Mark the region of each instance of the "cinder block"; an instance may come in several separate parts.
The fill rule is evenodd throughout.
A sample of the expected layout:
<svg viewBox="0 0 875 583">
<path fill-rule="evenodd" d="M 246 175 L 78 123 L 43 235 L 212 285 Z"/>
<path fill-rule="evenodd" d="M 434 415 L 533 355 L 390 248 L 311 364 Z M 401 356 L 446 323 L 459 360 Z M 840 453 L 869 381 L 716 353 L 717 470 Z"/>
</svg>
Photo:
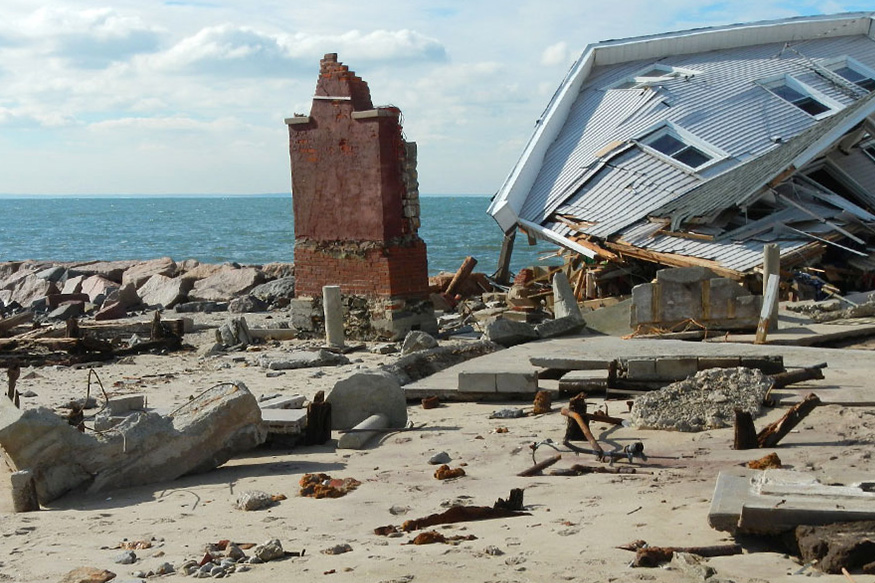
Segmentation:
<svg viewBox="0 0 875 583">
<path fill-rule="evenodd" d="M 493 393 L 497 391 L 496 373 L 483 372 L 460 372 L 458 376 L 458 388 L 459 392 L 484 393 Z"/>
<path fill-rule="evenodd" d="M 656 378 L 656 360 L 653 358 L 647 358 L 645 359 L 630 359 L 626 361 L 626 377 L 630 380 L 651 380 Z"/>
<path fill-rule="evenodd" d="M 126 395 L 128 396 L 114 397 L 110 398 L 107 403 L 107 408 L 111 416 L 124 415 L 130 411 L 146 409 L 146 399 L 145 395 Z"/>
<path fill-rule="evenodd" d="M 740 357 L 698 357 L 698 370 L 705 370 L 715 368 L 735 368 L 740 366 L 741 361 Z"/>
<path fill-rule="evenodd" d="M 531 373 L 498 373 L 495 375 L 496 379 L 496 390 L 500 393 L 536 393 L 538 389 L 538 377 L 536 371 Z"/>
<path fill-rule="evenodd" d="M 656 359 L 656 378 L 659 380 L 673 381 L 682 380 L 694 374 L 698 371 L 698 359 L 694 357 L 664 357 Z"/>
</svg>

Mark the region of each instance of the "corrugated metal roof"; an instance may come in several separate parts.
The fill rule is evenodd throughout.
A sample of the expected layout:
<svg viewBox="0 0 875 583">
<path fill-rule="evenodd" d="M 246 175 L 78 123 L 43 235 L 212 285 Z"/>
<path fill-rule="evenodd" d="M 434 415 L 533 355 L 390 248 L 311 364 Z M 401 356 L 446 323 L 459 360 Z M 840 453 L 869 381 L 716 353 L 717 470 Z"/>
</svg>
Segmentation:
<svg viewBox="0 0 875 583">
<path fill-rule="evenodd" d="M 570 111 L 567 121 L 546 153 L 539 173 L 519 213 L 520 217 L 540 224 L 555 210 L 573 205 L 570 199 L 580 184 L 598 163 L 596 154 L 610 142 L 631 140 L 662 120 L 672 121 L 711 145 L 730 154 L 727 160 L 701 175 L 707 179 L 713 173 L 722 173 L 770 150 L 784 150 L 788 144 L 776 149 L 770 137 L 781 136 L 785 141 L 813 127 L 827 124 L 835 115 L 818 123 L 810 116 L 756 84 L 755 80 L 783 74 L 810 75 L 812 85 L 843 104 L 851 103 L 851 98 L 841 91 L 830 91 L 829 82 L 812 72 L 808 59 L 827 59 L 847 54 L 875 69 L 875 41 L 862 35 L 811 40 L 794 46 L 795 52 L 778 43 L 663 58 L 659 62 L 666 65 L 700 71 L 690 79 L 680 78 L 663 83 L 659 89 L 603 90 L 606 86 L 638 71 L 650 62 L 645 60 L 594 69 L 584 84 Z M 707 210 L 718 204 L 706 191 L 710 189 L 707 184 L 701 186 L 703 196 L 694 199 Z M 612 228 L 621 228 L 640 216 L 639 207 L 633 207 L 629 222 L 612 223 Z M 611 181 L 604 171 L 598 171 L 600 182 Z M 763 165 L 773 169 L 776 160 L 768 160 Z M 602 236 L 607 233 L 606 227 L 594 230 Z M 650 208 L 649 197 L 641 197 L 642 202 Z M 713 197 L 720 200 L 724 191 L 720 190 Z M 585 220 L 592 220 L 584 215 L 575 215 Z"/>
</svg>

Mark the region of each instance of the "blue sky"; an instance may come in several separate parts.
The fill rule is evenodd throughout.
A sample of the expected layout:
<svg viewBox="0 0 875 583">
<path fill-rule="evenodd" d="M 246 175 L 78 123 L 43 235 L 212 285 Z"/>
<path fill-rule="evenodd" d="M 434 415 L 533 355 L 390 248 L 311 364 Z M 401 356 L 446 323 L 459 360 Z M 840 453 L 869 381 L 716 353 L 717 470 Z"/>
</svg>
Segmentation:
<svg viewBox="0 0 875 583">
<path fill-rule="evenodd" d="M 153 194 L 285 192 L 290 186 L 285 117 L 308 111 L 321 55 L 332 52 L 369 83 L 375 105 L 394 104 L 403 110 L 405 136 L 418 143 L 421 192 L 429 194 L 490 194 L 496 191 L 516 160 L 534 124 L 565 72 L 588 42 L 698 27 L 803 15 L 872 10 L 866 3 L 840 1 L 757 2 L 690 0 L 604 2 L 588 0 L 381 0 L 378 5 L 360 1 L 218 0 L 172 1 L 114 0 L 111 4 L 82 0 L 35 1 L 5 0 L 0 8 L 0 194 Z"/>
</svg>

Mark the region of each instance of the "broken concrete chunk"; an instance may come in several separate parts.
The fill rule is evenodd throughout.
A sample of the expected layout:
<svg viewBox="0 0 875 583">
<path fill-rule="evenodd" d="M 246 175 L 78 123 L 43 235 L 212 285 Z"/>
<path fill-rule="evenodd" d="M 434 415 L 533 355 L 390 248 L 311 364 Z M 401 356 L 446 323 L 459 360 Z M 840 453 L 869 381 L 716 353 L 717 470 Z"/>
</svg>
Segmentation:
<svg viewBox="0 0 875 583">
<path fill-rule="evenodd" d="M 273 560 L 281 558 L 284 556 L 284 551 L 281 542 L 277 539 L 273 539 L 253 548 L 253 555 L 263 562 L 267 562 Z"/>
<path fill-rule="evenodd" d="M 549 320 L 547 320 L 535 326 L 535 330 L 539 337 L 543 339 L 558 337 L 566 335 L 576 334 L 582 331 L 585 327 L 584 319 L 571 315 Z"/>
<path fill-rule="evenodd" d="M 358 424 L 349 431 L 343 434 L 338 441 L 337 449 L 361 449 L 373 438 L 380 434 L 382 430 L 390 427 L 388 416 L 380 413 L 372 415 Z"/>
<path fill-rule="evenodd" d="M 46 408 L 18 410 L 6 399 L 0 399 L 0 441 L 7 463 L 13 468 L 26 468 L 33 472 L 39 501 L 44 504 L 75 488 L 88 487 L 89 493 L 174 479 L 182 475 L 206 471 L 224 463 L 234 454 L 251 449 L 264 441 L 266 434 L 261 423 L 261 412 L 254 397 L 242 383 L 225 383 L 211 388 L 165 417 L 154 413 L 139 413 L 130 416 L 112 431 L 105 434 L 81 433 L 63 418 Z"/>
<path fill-rule="evenodd" d="M 533 326 L 524 322 L 518 322 L 503 318 L 498 318 L 486 324 L 484 328 L 484 337 L 490 341 L 505 347 L 508 347 L 538 339 L 538 333 Z"/>
<path fill-rule="evenodd" d="M 249 345 L 252 341 L 252 337 L 249 331 L 248 325 L 245 318 L 233 318 L 221 325 L 216 332 L 216 341 L 226 347 L 241 345 Z"/>
<path fill-rule="evenodd" d="M 285 356 L 279 357 L 275 355 L 262 355 L 259 360 L 259 364 L 264 368 L 271 370 L 284 370 L 328 366 L 338 366 L 350 363 L 349 359 L 342 354 L 323 349 L 316 351 L 294 351 Z"/>
<path fill-rule="evenodd" d="M 332 429 L 350 429 L 374 414 L 385 414 L 389 420 L 389 427 L 401 428 L 407 424 L 407 406 L 405 396 L 397 379 L 389 373 L 377 370 L 355 373 L 337 382 L 326 398 L 326 402 L 330 403 L 332 408 Z"/>
<path fill-rule="evenodd" d="M 191 289 L 192 281 L 181 278 L 171 278 L 159 273 L 152 276 L 141 285 L 138 290 L 138 294 L 143 303 L 149 306 L 160 306 L 166 309 L 170 309 L 183 302 L 187 299 L 187 293 Z"/>
<path fill-rule="evenodd" d="M 291 299 L 295 297 L 295 276 L 286 276 L 254 287 L 250 292 L 250 294 L 269 305 L 275 305 L 278 307 L 284 307 L 289 304 Z"/>
<path fill-rule="evenodd" d="M 413 330 L 408 332 L 402 344 L 401 355 L 405 356 L 417 351 L 426 350 L 437 347 L 438 343 L 432 336 L 425 332 L 417 330 Z"/>
<path fill-rule="evenodd" d="M 573 290 L 565 273 L 559 270 L 553 277 L 552 284 L 554 304 L 553 309 L 554 315 L 556 319 L 570 318 L 572 320 L 583 323 L 583 317 Z"/>
</svg>

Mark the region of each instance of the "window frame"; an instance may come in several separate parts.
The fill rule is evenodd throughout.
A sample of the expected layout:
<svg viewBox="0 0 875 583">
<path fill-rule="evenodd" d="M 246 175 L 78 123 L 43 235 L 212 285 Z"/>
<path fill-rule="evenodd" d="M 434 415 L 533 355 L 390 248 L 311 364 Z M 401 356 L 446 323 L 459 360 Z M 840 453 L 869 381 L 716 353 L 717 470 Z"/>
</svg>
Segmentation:
<svg viewBox="0 0 875 583">
<path fill-rule="evenodd" d="M 832 115 L 844 108 L 843 104 L 795 78 L 789 74 L 783 74 L 777 76 L 759 80 L 756 82 L 776 98 L 800 111 L 805 114 L 817 120 L 823 119 Z M 809 113 L 793 102 L 775 93 L 774 89 L 786 86 L 807 98 L 812 99 L 827 108 L 826 111 L 816 114 Z"/>
<path fill-rule="evenodd" d="M 847 81 L 871 93 L 875 90 L 875 88 L 871 89 L 867 89 L 856 82 L 846 78 L 835 71 L 845 67 L 850 69 L 863 77 L 867 78 L 875 83 L 875 70 L 865 65 L 859 61 L 849 56 L 845 55 L 840 57 L 826 60 L 821 63 L 823 67 L 842 77 Z"/>
<path fill-rule="evenodd" d="M 686 130 L 669 121 L 665 121 L 652 126 L 644 131 L 634 141 L 637 145 L 646 151 L 686 171 L 698 173 L 729 157 L 727 153 L 713 146 Z M 667 134 L 687 147 L 677 152 L 682 152 L 688 148 L 692 148 L 709 157 L 707 161 L 700 165 L 695 167 L 689 165 L 677 158 L 672 154 L 667 154 L 655 148 L 651 144 Z"/>
<path fill-rule="evenodd" d="M 680 67 L 676 67 L 660 63 L 653 63 L 640 69 L 636 73 L 627 76 L 604 87 L 603 90 L 627 90 L 645 88 L 675 80 L 681 77 L 691 77 L 702 74 L 701 72 Z M 665 71 L 664 75 L 656 77 L 652 76 L 644 76 L 644 74 L 655 69 Z M 632 84 L 628 87 L 620 87 L 626 84 Z"/>
</svg>

